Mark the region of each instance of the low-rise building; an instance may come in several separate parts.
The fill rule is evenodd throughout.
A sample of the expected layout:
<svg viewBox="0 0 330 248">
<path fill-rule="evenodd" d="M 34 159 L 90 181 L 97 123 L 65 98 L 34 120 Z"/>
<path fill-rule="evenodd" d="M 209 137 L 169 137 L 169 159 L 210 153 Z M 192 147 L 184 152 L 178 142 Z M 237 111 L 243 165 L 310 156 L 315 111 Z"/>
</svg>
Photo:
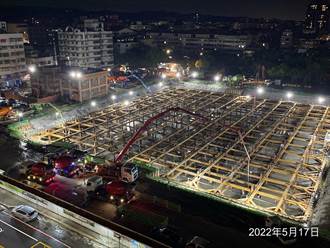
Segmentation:
<svg viewBox="0 0 330 248">
<path fill-rule="evenodd" d="M 251 42 L 251 37 L 247 35 L 233 35 L 221 34 L 199 33 L 167 33 L 149 32 L 148 36 L 153 42 L 154 46 L 167 47 L 165 46 L 174 47 L 181 47 L 185 49 L 189 49 L 216 50 L 230 50 L 235 51 L 244 50 Z"/>
<path fill-rule="evenodd" d="M 65 74 L 61 85 L 61 96 L 65 99 L 81 102 L 89 100 L 98 97 L 106 96 L 108 94 L 109 88 L 107 80 L 107 74 L 108 74 L 106 70 L 94 70 L 88 69 L 90 70 L 74 70 L 70 72 Z"/>
<path fill-rule="evenodd" d="M 107 70 L 85 69 L 79 69 L 64 67 L 53 66 L 51 67 L 44 67 L 38 68 L 32 75 L 31 80 L 32 92 L 35 97 L 40 98 L 57 95 L 62 97 L 65 100 L 81 102 L 89 100 L 98 97 L 107 96 L 109 88 L 107 81 Z"/>
</svg>

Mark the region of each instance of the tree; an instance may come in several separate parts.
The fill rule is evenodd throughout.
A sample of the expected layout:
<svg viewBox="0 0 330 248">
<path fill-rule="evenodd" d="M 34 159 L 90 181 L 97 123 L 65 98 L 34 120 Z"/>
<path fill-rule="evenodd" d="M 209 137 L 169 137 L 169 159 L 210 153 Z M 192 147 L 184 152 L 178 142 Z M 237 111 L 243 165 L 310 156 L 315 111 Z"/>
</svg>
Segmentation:
<svg viewBox="0 0 330 248">
<path fill-rule="evenodd" d="M 116 54 L 115 56 L 115 60 L 116 64 L 125 64 L 127 63 L 134 66 L 141 67 L 152 66 L 156 66 L 157 64 L 166 60 L 166 55 L 162 50 L 158 48 L 152 47 L 142 44 L 138 45 L 140 46 L 130 49 L 126 53 L 122 54 Z"/>
</svg>

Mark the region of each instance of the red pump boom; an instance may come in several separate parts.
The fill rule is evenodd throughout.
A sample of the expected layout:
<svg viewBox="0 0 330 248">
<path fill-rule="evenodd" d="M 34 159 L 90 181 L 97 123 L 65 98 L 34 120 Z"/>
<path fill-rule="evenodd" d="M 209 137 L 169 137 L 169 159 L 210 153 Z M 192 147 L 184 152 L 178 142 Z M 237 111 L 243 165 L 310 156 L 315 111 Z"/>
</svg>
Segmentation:
<svg viewBox="0 0 330 248">
<path fill-rule="evenodd" d="M 144 131 L 146 131 L 148 126 L 161 117 L 170 112 L 183 112 L 190 115 L 195 116 L 205 121 L 209 119 L 201 115 L 184 109 L 179 107 L 173 107 L 175 108 L 170 108 L 150 118 L 146 121 L 145 122 L 142 127 L 139 128 L 132 137 L 126 144 L 116 157 L 114 161 L 116 164 L 121 162 L 123 158 L 129 149 L 140 136 Z"/>
</svg>

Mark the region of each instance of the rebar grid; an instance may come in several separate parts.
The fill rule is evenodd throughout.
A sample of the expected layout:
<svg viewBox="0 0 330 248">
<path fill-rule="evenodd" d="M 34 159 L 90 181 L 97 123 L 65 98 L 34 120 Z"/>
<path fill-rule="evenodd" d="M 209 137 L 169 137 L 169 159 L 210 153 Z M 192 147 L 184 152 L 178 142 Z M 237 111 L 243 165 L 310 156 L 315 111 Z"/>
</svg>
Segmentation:
<svg viewBox="0 0 330 248">
<path fill-rule="evenodd" d="M 128 106 L 116 104 L 91 114 L 81 119 L 68 122 L 62 126 L 41 133 L 30 138 L 35 141 L 50 143 L 57 141 L 66 141 L 76 144 L 80 149 L 87 150 L 92 154 L 112 157 L 117 154 L 129 139 L 148 119 L 165 110 L 174 107 L 180 107 L 199 114 L 210 119 L 206 123 L 180 112 L 170 113 L 155 121 L 150 127 L 134 144 L 126 157 L 127 160 L 135 160 L 147 163 L 159 168 L 160 176 L 190 189 L 221 197 L 234 203 L 265 212 L 282 216 L 297 221 L 306 222 L 312 214 L 314 197 L 320 185 L 321 177 L 326 161 L 324 150 L 324 139 L 330 124 L 330 115 L 327 107 L 302 104 L 291 102 L 257 99 L 256 104 L 248 97 L 184 89 L 168 89 L 155 95 L 138 98 Z M 232 128 L 239 129 L 249 154 L 249 160 L 239 135 Z"/>
</svg>

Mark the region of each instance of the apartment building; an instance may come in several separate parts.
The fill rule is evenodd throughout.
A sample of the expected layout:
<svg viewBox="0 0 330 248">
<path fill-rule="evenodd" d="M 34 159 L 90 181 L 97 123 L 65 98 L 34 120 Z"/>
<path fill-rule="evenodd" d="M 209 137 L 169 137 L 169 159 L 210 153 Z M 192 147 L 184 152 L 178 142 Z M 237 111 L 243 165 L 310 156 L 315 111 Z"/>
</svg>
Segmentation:
<svg viewBox="0 0 330 248">
<path fill-rule="evenodd" d="M 7 25 L 7 32 L 10 33 L 20 33 L 22 34 L 23 42 L 24 43 L 26 44 L 29 43 L 28 26 L 28 24 L 26 23 L 12 23 L 8 22 Z"/>
<path fill-rule="evenodd" d="M 6 82 L 8 85 L 10 81 L 20 80 L 20 79 L 26 71 L 26 65 L 22 34 L 18 33 L 4 33 L 0 35 L 0 83 Z"/>
<path fill-rule="evenodd" d="M 63 65 L 64 64 L 68 66 L 84 68 L 104 68 L 113 66 L 113 33 L 110 31 L 104 31 L 103 23 L 95 19 L 88 19 L 83 21 L 83 24 L 78 28 L 68 27 L 64 30 L 58 30 L 59 59 Z"/>
</svg>

